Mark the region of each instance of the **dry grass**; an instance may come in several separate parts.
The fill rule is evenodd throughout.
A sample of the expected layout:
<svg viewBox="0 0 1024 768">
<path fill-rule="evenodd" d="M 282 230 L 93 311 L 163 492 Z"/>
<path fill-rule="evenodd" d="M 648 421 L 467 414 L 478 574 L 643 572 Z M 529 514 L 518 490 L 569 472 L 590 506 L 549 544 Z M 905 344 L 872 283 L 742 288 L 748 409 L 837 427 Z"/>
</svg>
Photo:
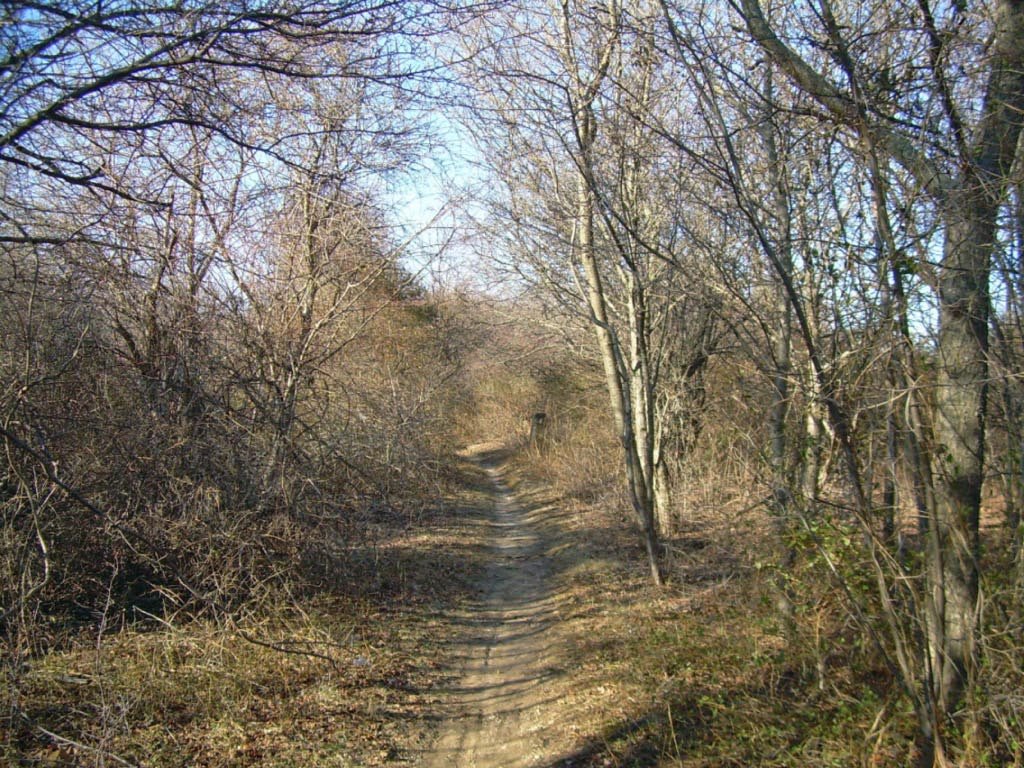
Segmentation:
<svg viewBox="0 0 1024 768">
<path fill-rule="evenodd" d="M 509 463 L 504 476 L 522 503 L 545 509 L 544 529 L 555 540 L 553 570 L 561 596 L 556 641 L 565 651 L 560 660 L 561 694 L 550 715 L 561 754 L 553 766 L 653 766 L 704 768 L 723 766 L 899 766 L 913 763 L 913 718 L 860 634 L 850 625 L 837 592 L 808 565 L 794 584 L 801 590 L 797 634 L 787 637 L 768 598 L 767 574 L 755 566 L 766 554 L 765 521 L 756 508 L 740 514 L 731 506 L 697 508 L 672 543 L 671 584 L 660 591 L 649 584 L 641 546 L 609 480 L 585 494 L 558 488 L 558 458 L 522 453 Z M 411 524 L 381 521 L 372 548 L 352 557 L 338 580 L 348 592 L 308 600 L 232 623 L 187 625 L 108 635 L 83 634 L 74 648 L 34 660 L 18 679 L 17 698 L 32 723 L 18 722 L 0 756 L 11 765 L 111 766 L 121 760 L 145 766 L 348 766 L 417 765 L 432 742 L 441 692 L 453 682 L 460 629 L 450 620 L 460 603 L 475 596 L 488 552 L 482 509 L 491 502 L 489 482 L 479 472 L 466 467 L 460 497 Z"/>
<path fill-rule="evenodd" d="M 483 557 L 478 532 L 465 506 L 483 499 L 471 478 L 459 501 L 436 508 L 411 525 L 400 517 L 380 521 L 372 546 L 349 552 L 331 590 L 301 600 L 281 593 L 249 607 L 247 614 L 219 622 L 169 623 L 102 634 L 96 626 L 84 630 L 63 650 L 34 658 L 16 674 L 2 680 L 2 700 L 17 703 L 17 711 L 5 721 L 0 763 L 15 765 L 111 766 L 124 764 L 154 766 L 365 766 L 414 764 L 432 739 L 431 705 L 450 668 L 444 616 L 451 605 L 470 595 Z"/>
<path fill-rule="evenodd" d="M 640 542 L 621 506 L 613 505 L 614 488 L 595 489 L 581 497 L 570 484 L 561 504 L 566 511 L 566 534 L 574 549 L 564 570 L 567 647 L 574 649 L 568 667 L 572 680 L 564 705 L 573 715 L 565 736 L 575 749 L 558 766 L 676 766 L 687 768 L 722 766 L 899 766 L 912 762 L 914 722 L 859 635 L 851 631 L 839 599 L 830 585 L 818 579 L 804 586 L 809 607 L 799 616 L 801 631 L 788 639 L 771 603 L 768 574 L 756 566 L 771 553 L 764 511 L 691 506 L 691 516 L 671 544 L 671 584 L 660 591 L 649 585 Z M 559 458 L 527 455 L 511 474 L 522 489 L 546 479 L 557 484 L 561 475 Z"/>
<path fill-rule="evenodd" d="M 418 654 L 429 649 L 430 627 L 406 621 L 401 627 L 365 607 L 351 604 L 320 607 L 323 612 L 289 620 L 236 629 L 194 624 L 180 629 L 145 633 L 127 632 L 105 639 L 98 649 L 81 648 L 43 658 L 24 675 L 21 695 L 34 722 L 47 730 L 20 734 L 24 758 L 52 755 L 56 751 L 75 752 L 75 765 L 113 764 L 113 756 L 138 764 L 158 766 L 184 764 L 207 766 L 246 765 L 387 765 L 393 757 L 395 724 L 421 705 L 418 696 L 428 697 L 434 671 Z M 297 650 L 312 650 L 330 659 L 276 651 L 248 640 L 249 636 Z"/>
</svg>

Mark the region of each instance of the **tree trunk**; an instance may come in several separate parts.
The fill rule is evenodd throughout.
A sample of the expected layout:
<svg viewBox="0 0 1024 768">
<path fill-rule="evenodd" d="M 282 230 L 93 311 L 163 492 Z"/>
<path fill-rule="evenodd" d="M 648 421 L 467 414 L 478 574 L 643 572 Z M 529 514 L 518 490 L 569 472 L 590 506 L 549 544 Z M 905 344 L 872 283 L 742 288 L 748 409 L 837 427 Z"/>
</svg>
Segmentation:
<svg viewBox="0 0 1024 768">
<path fill-rule="evenodd" d="M 926 150 L 870 118 L 856 92 L 846 93 L 812 67 L 776 35 L 757 0 L 741 0 L 742 13 L 754 41 L 779 64 L 800 87 L 830 111 L 838 122 L 851 128 L 911 174 L 933 198 L 945 228 L 945 244 L 939 279 L 940 311 L 935 404 L 934 509 L 927 534 L 929 659 L 934 701 L 940 717 L 954 714 L 961 701 L 976 650 L 978 579 L 978 532 L 983 473 L 988 367 L 988 282 L 998 214 L 1017 155 L 1024 113 L 1024 1 L 998 0 L 992 7 L 993 28 L 986 56 L 989 75 L 974 128 L 961 125 L 962 114 L 947 90 L 941 96 L 957 137 L 958 169 L 954 178 L 931 160 Z M 942 65 L 935 65 L 942 87 Z"/>
<path fill-rule="evenodd" d="M 776 606 L 790 636 L 795 630 L 795 609 L 788 578 L 797 557 L 792 544 L 794 516 L 787 429 L 790 411 L 790 379 L 792 372 L 792 328 L 793 304 L 782 282 L 792 280 L 793 269 L 790 204 L 790 195 L 776 139 L 776 127 L 770 105 L 774 102 L 772 68 L 767 67 L 763 85 L 766 108 L 761 133 L 766 153 L 771 192 L 771 205 L 774 215 L 774 235 L 776 252 L 778 256 L 777 270 L 781 270 L 774 288 L 774 314 L 777 318 L 778 326 L 771 341 L 771 369 L 772 399 L 768 416 L 770 447 L 772 508 L 782 551 L 775 580 Z"/>
<path fill-rule="evenodd" d="M 653 500 L 650 487 L 644 483 L 644 473 L 640 464 L 635 438 L 632 409 L 631 394 L 623 385 L 621 370 L 625 365 L 609 322 L 603 284 L 597 262 L 594 244 L 595 203 L 593 193 L 586 178 L 581 173 L 578 185 L 578 222 L 577 245 L 587 284 L 587 297 L 601 354 L 613 417 L 623 451 L 632 505 L 641 529 L 652 578 L 660 586 L 663 582 L 658 551 L 659 547 L 653 512 Z"/>
<path fill-rule="evenodd" d="M 595 243 L 596 208 L 593 153 L 597 130 L 593 105 L 619 43 L 621 10 L 615 0 L 609 0 L 607 7 L 607 36 L 597 50 L 596 63 L 588 78 L 584 78 L 573 40 L 572 27 L 573 14 L 568 0 L 560 0 L 560 30 L 563 40 L 562 57 L 573 84 L 566 92 L 575 130 L 577 174 L 577 202 L 576 239 L 577 251 L 587 284 L 587 299 L 601 354 L 612 411 L 624 456 L 630 499 L 641 530 L 653 581 L 659 585 L 663 583 L 657 534 L 654 519 L 652 486 L 642 465 L 635 432 L 633 392 L 630 383 L 631 372 L 608 316 L 605 291 L 598 264 Z"/>
<path fill-rule="evenodd" d="M 665 537 L 671 536 L 674 532 L 675 525 L 672 516 L 672 496 L 668 468 L 659 446 L 656 446 L 654 461 L 654 513 L 659 535 Z"/>
<path fill-rule="evenodd" d="M 943 712 L 950 713 L 958 706 L 974 659 L 977 617 L 979 522 L 984 460 L 984 435 L 988 388 L 988 285 L 989 263 L 995 228 L 995 207 L 978 194 L 961 194 L 951 200 L 940 284 L 940 321 L 935 429 L 937 445 L 934 518 L 928 536 L 929 582 L 932 618 L 929 637 L 932 667 L 935 672 L 935 698 Z"/>
</svg>

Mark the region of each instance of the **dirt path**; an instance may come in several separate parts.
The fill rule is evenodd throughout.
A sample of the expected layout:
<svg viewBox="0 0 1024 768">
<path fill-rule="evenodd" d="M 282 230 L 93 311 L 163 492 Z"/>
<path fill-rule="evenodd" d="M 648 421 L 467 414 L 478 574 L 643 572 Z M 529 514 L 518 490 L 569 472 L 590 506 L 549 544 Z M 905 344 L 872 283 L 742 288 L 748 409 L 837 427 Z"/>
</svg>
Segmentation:
<svg viewBox="0 0 1024 768">
<path fill-rule="evenodd" d="M 439 715 L 443 723 L 434 753 L 426 764 L 438 768 L 522 768 L 554 765 L 560 745 L 553 742 L 551 708 L 558 703 L 564 681 L 558 665 L 558 613 L 559 595 L 554 583 L 552 553 L 557 544 L 544 517 L 551 509 L 519 502 L 504 482 L 499 468 L 486 462 L 479 454 L 469 456 L 484 468 L 493 484 L 495 501 L 488 521 L 493 555 L 482 582 L 480 598 L 453 619 L 460 628 L 458 655 L 463 665 L 461 680 L 445 694 Z"/>
</svg>

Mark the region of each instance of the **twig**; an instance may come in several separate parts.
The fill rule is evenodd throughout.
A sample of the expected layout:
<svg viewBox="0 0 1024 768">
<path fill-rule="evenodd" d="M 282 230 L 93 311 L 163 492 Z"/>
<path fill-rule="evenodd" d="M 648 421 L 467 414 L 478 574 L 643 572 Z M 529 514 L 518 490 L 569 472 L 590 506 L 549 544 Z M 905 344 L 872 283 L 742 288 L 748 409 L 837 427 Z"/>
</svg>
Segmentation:
<svg viewBox="0 0 1024 768">
<path fill-rule="evenodd" d="M 332 668 L 335 672 L 340 674 L 340 669 L 338 663 L 333 657 L 311 650 L 300 650 L 288 647 L 277 643 L 273 643 L 261 640 L 251 635 L 243 629 L 236 628 L 240 636 L 249 643 L 283 653 L 311 657 L 325 661 L 330 664 Z"/>
<path fill-rule="evenodd" d="M 97 754 L 113 760 L 121 765 L 127 766 L 130 768 L 142 768 L 137 764 L 129 761 L 115 754 L 105 750 L 85 744 L 81 743 L 69 738 L 61 736 L 33 722 L 25 713 L 21 713 L 22 717 L 27 721 L 31 727 L 55 742 L 55 743 L 71 747 L 75 749 Z"/>
</svg>

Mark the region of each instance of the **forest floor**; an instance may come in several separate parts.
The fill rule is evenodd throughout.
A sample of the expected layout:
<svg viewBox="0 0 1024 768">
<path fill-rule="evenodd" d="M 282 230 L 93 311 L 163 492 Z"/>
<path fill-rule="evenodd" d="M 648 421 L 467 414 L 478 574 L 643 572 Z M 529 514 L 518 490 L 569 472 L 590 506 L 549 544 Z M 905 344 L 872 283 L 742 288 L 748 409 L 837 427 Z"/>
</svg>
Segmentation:
<svg viewBox="0 0 1024 768">
<path fill-rule="evenodd" d="M 458 680 L 444 691 L 439 707 L 440 735 L 427 764 L 438 768 L 531 768 L 535 766 L 572 765 L 572 756 L 564 748 L 577 741 L 584 724 L 579 719 L 578 677 L 568 654 L 574 643 L 571 620 L 573 596 L 565 575 L 580 566 L 579 549 L 571 544 L 564 511 L 552 500 L 524 490 L 514 494 L 505 481 L 505 470 L 493 446 L 474 446 L 466 454 L 486 472 L 493 486 L 493 503 L 481 510 L 491 556 L 480 580 L 480 597 L 460 607 L 452 617 L 451 637 L 461 669 Z"/>
<path fill-rule="evenodd" d="M 333 585 L 275 608 L 261 605 L 228 622 L 162 622 L 159 626 L 115 629 L 107 616 L 63 649 L 40 656 L 24 668 L 16 686 L 25 724 L 0 746 L 0 764 L 183 766 L 304 766 L 551 766 L 618 765 L 606 757 L 611 741 L 628 739 L 642 694 L 626 654 L 640 615 L 672 600 L 648 588 L 635 538 L 623 520 L 598 524 L 513 468 L 509 452 L 494 444 L 472 447 L 460 458 L 458 490 L 412 519 L 381 519 L 369 543 L 348 545 Z"/>
<path fill-rule="evenodd" d="M 423 766 L 430 768 L 581 768 L 647 766 L 847 765 L 864 742 L 860 720 L 878 711 L 875 701 L 859 714 L 857 699 L 822 691 L 779 661 L 782 643 L 745 554 L 735 542 L 752 541 L 757 525 L 717 511 L 706 519 L 695 519 L 671 543 L 673 584 L 658 590 L 649 584 L 639 538 L 616 504 L 606 499 L 558 495 L 531 473 L 529 461 L 495 444 L 473 446 L 460 457 L 458 488 L 414 518 L 382 517 L 368 543 L 340 542 L 336 583 L 274 610 L 259 609 L 225 623 L 195 622 L 85 634 L 72 647 L 40 657 L 22 671 L 17 692 L 28 725 L 0 749 L 0 765 L 135 765 L 155 768 Z"/>
<path fill-rule="evenodd" d="M 482 577 L 480 597 L 460 609 L 452 619 L 459 630 L 452 633 L 462 667 L 458 681 L 446 691 L 440 707 L 441 733 L 429 764 L 439 768 L 516 768 L 550 764 L 563 735 L 557 733 L 568 674 L 563 670 L 564 634 L 560 621 L 565 595 L 555 584 L 555 560 L 563 535 L 557 522 L 557 506 L 517 499 L 502 478 L 503 472 L 489 451 L 471 448 L 470 457 L 479 459 L 494 485 L 494 502 L 486 512 L 488 534 L 492 555 Z"/>
</svg>

